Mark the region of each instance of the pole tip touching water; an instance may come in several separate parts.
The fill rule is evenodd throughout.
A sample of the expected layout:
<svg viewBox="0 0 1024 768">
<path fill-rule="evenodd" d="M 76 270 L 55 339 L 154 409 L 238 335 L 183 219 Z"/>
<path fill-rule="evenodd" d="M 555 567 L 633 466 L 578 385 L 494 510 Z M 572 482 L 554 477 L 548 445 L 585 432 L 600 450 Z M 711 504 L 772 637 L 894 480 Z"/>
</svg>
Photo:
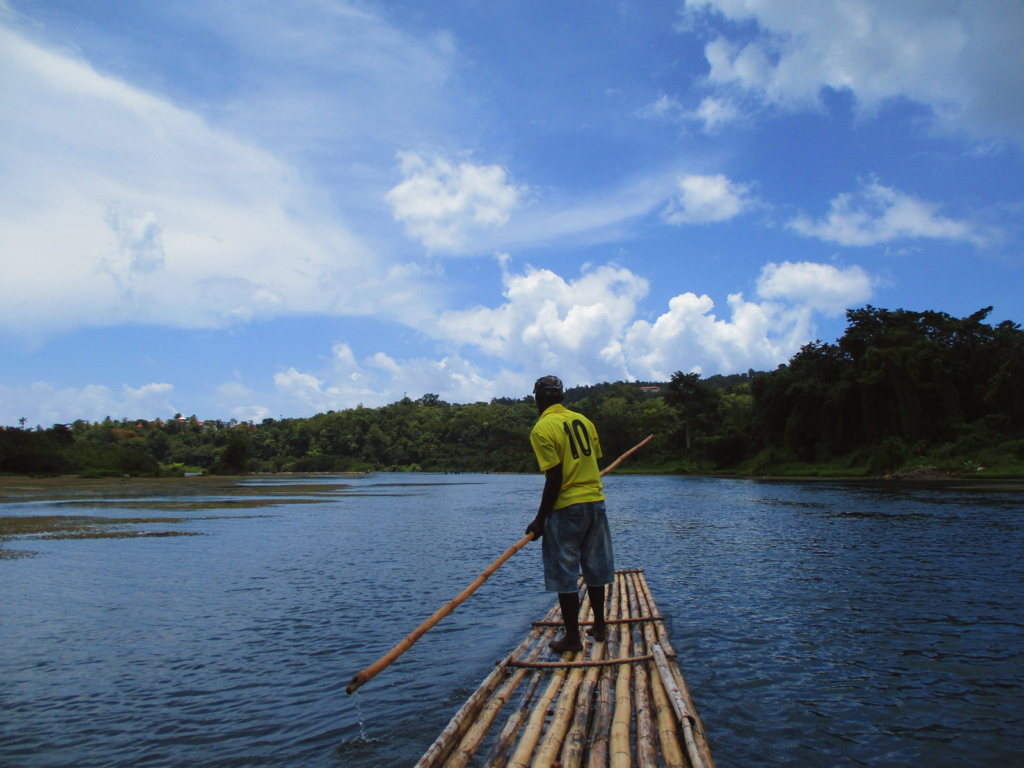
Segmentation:
<svg viewBox="0 0 1024 768">
<path fill-rule="evenodd" d="M 401 642 L 376 662 L 353 676 L 346 688 L 346 692 L 351 695 L 391 664 L 428 631 L 469 597 L 480 586 L 505 562 L 524 547 L 528 543 L 533 540 L 533 534 L 529 533 L 511 547 L 478 576 L 465 590 L 444 605 Z M 606 475 L 628 457 L 653 439 L 653 433 L 628 451 L 622 454 L 617 460 L 601 471 L 601 476 Z"/>
</svg>

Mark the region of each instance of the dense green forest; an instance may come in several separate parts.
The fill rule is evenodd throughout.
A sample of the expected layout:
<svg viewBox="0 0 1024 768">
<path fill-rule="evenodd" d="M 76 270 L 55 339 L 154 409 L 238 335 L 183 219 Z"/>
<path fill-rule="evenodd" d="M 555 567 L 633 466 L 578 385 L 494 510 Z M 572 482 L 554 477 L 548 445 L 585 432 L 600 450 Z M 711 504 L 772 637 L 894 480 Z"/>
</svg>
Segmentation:
<svg viewBox="0 0 1024 768">
<path fill-rule="evenodd" d="M 835 344 L 813 341 L 775 371 L 709 377 L 677 372 L 668 383 L 609 383 L 567 389 L 565 403 L 596 423 L 607 463 L 651 433 L 657 437 L 628 468 L 635 471 L 846 476 L 871 476 L 926 467 L 945 474 L 1024 475 L 1024 332 L 1016 323 L 985 324 L 991 307 L 961 319 L 943 313 L 867 308 L 847 312 L 848 328 Z M 450 404 L 431 394 L 378 407 L 332 411 L 303 419 L 267 419 L 258 424 L 199 420 L 178 415 L 167 421 L 125 420 L 0 430 L 0 472 L 20 474 L 80 474 L 86 477 L 130 475 L 179 475 L 188 472 L 330 472 L 380 470 L 476 472 L 536 472 L 528 436 L 537 415 L 533 399 L 497 398 L 488 403 Z"/>
</svg>

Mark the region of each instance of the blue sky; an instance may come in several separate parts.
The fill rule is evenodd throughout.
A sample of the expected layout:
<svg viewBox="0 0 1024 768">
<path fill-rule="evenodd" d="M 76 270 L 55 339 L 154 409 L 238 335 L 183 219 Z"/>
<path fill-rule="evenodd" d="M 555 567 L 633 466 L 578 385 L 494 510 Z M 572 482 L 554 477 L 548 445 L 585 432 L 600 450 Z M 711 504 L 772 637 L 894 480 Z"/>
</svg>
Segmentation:
<svg viewBox="0 0 1024 768">
<path fill-rule="evenodd" d="M 735 0 L 586 4 L 447 2 L 63 2 L 0 1 L 0 424 L 183 414 L 242 419 L 302 415 L 435 392 L 454 403 L 524 395 L 538 375 L 557 372 L 569 385 L 621 379 L 662 380 L 676 370 L 721 373 L 773 368 L 815 337 L 831 341 L 843 332 L 845 309 L 869 304 L 965 315 L 991 304 L 993 320 L 1023 320 L 1021 226 L 1024 197 L 1024 6 L 1017 1 Z"/>
</svg>

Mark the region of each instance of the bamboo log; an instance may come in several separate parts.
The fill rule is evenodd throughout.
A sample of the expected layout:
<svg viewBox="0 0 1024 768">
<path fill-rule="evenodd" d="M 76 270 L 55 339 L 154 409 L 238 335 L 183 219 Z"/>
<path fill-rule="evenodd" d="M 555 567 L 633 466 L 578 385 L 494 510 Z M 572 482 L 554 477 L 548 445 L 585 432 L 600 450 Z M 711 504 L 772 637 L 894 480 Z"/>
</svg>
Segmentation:
<svg viewBox="0 0 1024 768">
<path fill-rule="evenodd" d="M 634 682 L 634 700 L 636 724 L 636 755 L 638 768 L 658 768 L 658 760 L 654 740 L 654 730 L 649 703 L 649 694 L 648 670 L 646 664 L 637 664 L 633 672 Z M 640 621 L 632 625 L 633 656 L 643 655 L 645 650 Z M 631 616 L 640 618 L 634 584 L 630 576 L 625 576 L 626 584 Z"/>
<path fill-rule="evenodd" d="M 542 672 L 535 672 L 524 693 L 517 705 L 516 710 L 503 727 L 484 764 L 484 768 L 505 768 L 509 753 L 522 725 L 526 718 L 535 695 L 543 676 Z"/>
<path fill-rule="evenodd" d="M 487 702 L 463 737 L 457 748 L 444 764 L 445 768 L 464 768 L 473 756 L 503 707 L 527 673 L 526 669 L 519 667 Z M 528 659 L 532 661 L 544 650 L 546 636 L 542 634 L 540 642 L 528 653 Z"/>
<path fill-rule="evenodd" d="M 487 760 L 487 765 L 491 768 L 504 768 L 507 763 L 509 751 L 523 723 L 527 718 L 530 703 L 542 678 L 539 672 L 532 682 L 518 709 L 507 722 L 500 735 Z M 551 619 L 560 617 L 560 607 L 557 602 L 546 618 Z M 538 706 L 529 717 L 528 724 L 533 722 L 533 714 L 542 707 Z M 544 695 L 553 694 L 550 683 Z M 582 576 L 578 581 L 578 589 L 582 583 Z M 544 703 L 542 711 L 547 709 L 548 703 Z M 544 640 L 539 645 L 543 648 Z M 552 683 L 556 682 L 552 677 Z"/>
<path fill-rule="evenodd" d="M 680 668 L 676 660 L 672 658 L 669 662 L 669 668 L 676 683 L 688 707 L 694 722 L 693 734 L 701 759 L 707 768 L 717 768 L 706 738 L 703 725 L 698 714 Z M 661 647 L 667 656 L 675 656 L 664 622 L 656 619 L 655 624 Z M 652 615 L 660 615 L 655 599 L 645 578 L 641 573 L 639 580 L 645 600 Z"/>
<path fill-rule="evenodd" d="M 390 651 L 373 664 L 353 676 L 345 691 L 350 695 L 386 668 L 410 648 L 430 629 L 451 613 L 479 588 L 500 566 L 518 552 L 528 543 L 533 540 L 533 534 L 529 533 L 511 547 L 489 566 L 465 589 L 454 598 L 446 603 Z M 603 476 L 652 439 L 652 434 L 643 441 L 625 453 L 599 474 Z"/>
<path fill-rule="evenodd" d="M 453 716 L 446 727 L 417 763 L 415 768 L 431 768 L 441 764 L 493 692 L 506 672 L 506 663 L 526 652 L 530 645 L 545 633 L 535 629 L 529 633 L 516 649 L 506 656 L 496 669 L 492 671 L 474 693 Z M 558 615 L 558 605 L 549 612 L 548 617 L 553 618 Z"/>
<path fill-rule="evenodd" d="M 532 768 L 550 768 L 559 755 L 575 709 L 577 696 L 584 673 L 583 668 L 575 668 L 568 676 L 559 697 L 552 720 L 532 762 Z M 586 618 L 590 613 L 589 593 L 581 610 L 581 616 Z M 595 652 L 595 646 L 591 643 L 591 657 Z M 581 656 L 585 655 L 585 651 L 576 655 Z"/>
<path fill-rule="evenodd" d="M 601 670 L 596 666 L 589 668 L 579 690 L 573 721 L 564 741 L 561 758 L 562 768 L 580 768 L 585 744 L 586 728 L 596 687 Z M 601 661 L 608 644 L 607 641 L 600 643 L 595 642 L 591 651 L 591 661 Z M 605 614 L 614 589 L 614 582 L 606 596 Z"/>
<path fill-rule="evenodd" d="M 652 660 L 649 664 L 652 697 L 658 731 L 658 738 L 661 749 L 661 755 L 666 768 L 685 768 L 685 760 L 680 742 L 679 732 L 676 723 L 676 718 L 656 666 Z M 639 587 L 639 578 L 633 575 L 641 616 L 644 620 L 643 627 L 645 640 L 649 650 L 657 641 L 657 635 L 652 620 L 651 613 L 643 597 L 642 591 Z"/>
<path fill-rule="evenodd" d="M 598 684 L 593 727 L 587 751 L 587 768 L 607 768 L 609 761 L 610 731 L 614 707 L 614 701 L 613 694 L 615 673 L 609 668 L 602 671 Z"/>
<path fill-rule="evenodd" d="M 525 661 L 510 661 L 505 665 L 510 668 L 539 669 L 587 669 L 595 667 L 611 667 L 653 660 L 653 656 L 649 653 L 638 656 L 629 656 L 623 659 L 618 658 L 580 661 L 576 662 L 547 662 Z"/>
<path fill-rule="evenodd" d="M 527 768 L 542 731 L 548 710 L 554 702 L 568 672 L 564 669 L 555 669 L 552 674 L 550 681 L 543 695 L 538 701 L 530 715 L 521 737 L 507 765 L 511 768 Z"/>
<path fill-rule="evenodd" d="M 656 643 L 652 647 L 655 657 L 655 664 L 657 669 L 679 721 L 682 725 L 688 753 L 692 768 L 704 768 L 704 764 L 701 758 L 693 736 L 691 721 L 693 716 L 686 703 L 670 669 L 668 660 L 665 656 L 660 645 Z"/>
<path fill-rule="evenodd" d="M 564 626 L 564 621 L 555 621 L 541 620 L 531 622 L 531 626 L 536 627 L 547 627 L 552 626 L 559 627 Z M 626 619 L 614 618 L 616 619 L 606 618 L 606 624 L 610 625 L 624 623 L 631 623 L 631 619 Z M 593 620 L 579 621 L 579 626 L 589 626 L 594 624 Z M 666 617 L 657 616 L 650 619 L 663 619 Z"/>
<path fill-rule="evenodd" d="M 618 668 L 615 693 L 615 708 L 610 737 L 610 768 L 631 768 L 630 731 L 632 710 L 631 691 L 631 665 L 623 664 Z M 623 624 L 619 630 L 619 658 L 626 658 L 629 653 L 629 624 Z M 628 604 L 625 589 L 620 585 L 619 593 L 620 616 L 628 617 Z"/>
<path fill-rule="evenodd" d="M 616 674 L 610 667 L 601 672 L 598 685 L 593 727 L 591 729 L 587 751 L 587 768 L 608 768 L 610 730 L 614 706 L 613 693 L 613 676 Z M 617 576 L 607 598 L 606 604 L 611 614 L 610 618 L 617 618 L 619 614 L 618 598 L 619 578 Z M 606 643 L 606 656 L 618 656 L 618 626 L 609 627 Z"/>
</svg>

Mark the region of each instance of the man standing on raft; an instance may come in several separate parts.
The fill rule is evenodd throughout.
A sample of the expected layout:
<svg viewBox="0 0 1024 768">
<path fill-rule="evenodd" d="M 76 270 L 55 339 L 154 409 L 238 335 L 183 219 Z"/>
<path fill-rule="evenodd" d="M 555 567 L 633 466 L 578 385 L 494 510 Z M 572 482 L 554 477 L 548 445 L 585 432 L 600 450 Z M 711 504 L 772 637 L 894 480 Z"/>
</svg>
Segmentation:
<svg viewBox="0 0 1024 768">
<path fill-rule="evenodd" d="M 557 653 L 582 651 L 582 644 L 578 627 L 580 605 L 577 589 L 577 577 L 581 566 L 595 619 L 589 634 L 602 643 L 606 636 L 605 611 L 605 585 L 613 583 L 615 576 L 611 539 L 606 517 L 603 488 L 597 461 L 602 455 L 596 429 L 589 419 L 562 406 L 564 395 L 562 382 L 556 376 L 544 376 L 535 383 L 534 394 L 540 417 L 529 436 L 540 467 L 547 476 L 537 516 L 528 526 L 526 533 L 533 533 L 534 540 L 543 538 L 542 549 L 546 590 L 558 592 L 565 629 L 565 635 L 550 643 L 550 648 Z"/>
</svg>

